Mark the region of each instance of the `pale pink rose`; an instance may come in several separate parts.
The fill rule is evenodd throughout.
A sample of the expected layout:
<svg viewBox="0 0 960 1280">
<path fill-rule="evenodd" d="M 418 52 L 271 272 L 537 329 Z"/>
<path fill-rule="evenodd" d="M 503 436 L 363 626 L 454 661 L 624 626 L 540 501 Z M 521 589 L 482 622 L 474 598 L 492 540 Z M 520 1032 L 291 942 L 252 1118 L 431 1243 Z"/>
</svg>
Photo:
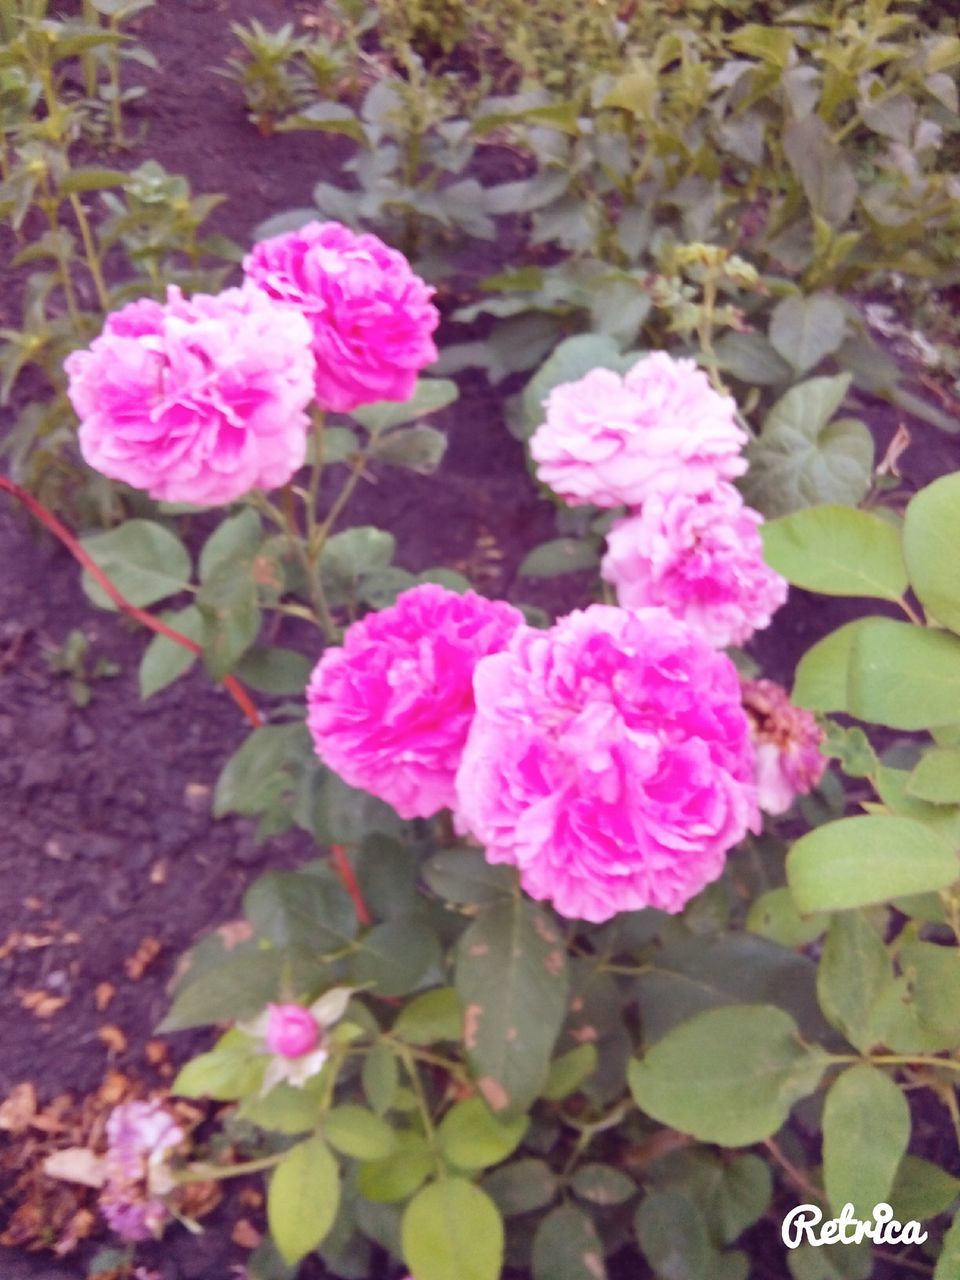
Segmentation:
<svg viewBox="0 0 960 1280">
<path fill-rule="evenodd" d="M 320 1038 L 320 1028 L 309 1010 L 297 1004 L 272 1004 L 268 1004 L 269 1018 L 265 1035 L 265 1043 L 270 1052 L 289 1058 L 296 1058 L 312 1051 L 317 1045 Z"/>
<path fill-rule="evenodd" d="M 788 811 L 797 795 L 807 794 L 820 783 L 828 762 L 819 749 L 825 737 L 812 712 L 793 705 L 785 689 L 773 681 L 761 679 L 742 681 L 742 698 L 750 723 L 750 730 L 755 754 L 759 807 L 768 814 L 778 815 Z"/>
<path fill-rule="evenodd" d="M 458 823 L 484 843 L 488 861 L 518 866 L 523 888 L 535 899 L 549 900 L 562 915 L 596 922 L 649 906 L 675 913 L 722 872 L 727 852 L 759 825 L 747 718 L 741 704 L 738 676 L 731 661 L 662 609 L 627 610 L 598 605 L 562 618 L 548 632 L 523 627 L 505 652 L 481 660 L 474 679 L 477 709 L 457 779 Z"/>
<path fill-rule="evenodd" d="M 524 618 L 513 606 L 468 592 L 461 595 L 434 584 L 424 584 L 401 594 L 393 606 L 368 615 L 347 630 L 342 647 L 325 650 L 307 686 L 308 724 L 320 759 L 350 784 L 385 800 L 404 818 L 430 816 L 455 803 L 454 779 L 474 712 L 473 673 L 480 658 L 503 649 Z"/>
<path fill-rule="evenodd" d="M 104 1162 L 105 1183 L 100 1196 L 100 1207 L 111 1229 L 124 1239 L 133 1242 L 160 1236 L 170 1214 L 163 1197 L 173 1189 L 174 1183 L 167 1164 L 173 1151 L 186 1136 L 160 1102 L 137 1101 L 118 1105 L 111 1113 L 106 1126 L 107 1150 Z"/>
<path fill-rule="evenodd" d="M 104 475 L 144 490 L 158 500 L 204 505 L 226 504 L 255 488 L 270 489 L 286 483 L 304 462 L 309 419 L 304 409 L 312 398 L 313 363 L 309 328 L 302 317 L 253 289 L 230 289 L 217 296 L 197 295 L 187 301 L 177 287 L 169 286 L 166 305 L 148 299 L 134 302 L 108 317 L 103 331 L 88 350 L 73 352 L 65 362 L 71 400 L 81 421 L 78 441 L 86 462 Z"/>
<path fill-rule="evenodd" d="M 640 513 L 615 522 L 607 537 L 608 549 L 602 563 L 602 576 L 616 587 L 619 602 L 623 607 L 661 606 L 699 632 L 715 647 L 744 644 L 755 632 L 769 625 L 773 614 L 786 600 L 789 585 L 764 560 L 759 531 L 763 516 L 744 505 L 736 489 L 723 482 L 707 494 L 693 496 L 683 493 L 654 494 L 646 500 Z"/>
<path fill-rule="evenodd" d="M 271 297 L 292 305 L 307 318 L 313 333 L 317 401 L 324 409 L 347 412 L 357 407 L 382 400 L 405 401 L 412 395 L 419 372 L 438 358 L 432 335 L 440 319 L 431 299 L 435 291 L 414 274 L 406 257 L 371 234 L 358 235 L 337 222 L 312 222 L 301 228 L 257 243 L 243 262 L 247 278 Z"/>
<path fill-rule="evenodd" d="M 706 375 L 689 359 L 674 359 L 662 351 L 641 358 L 624 377 L 607 369 L 594 369 L 578 381 L 555 386 L 546 400 L 545 421 L 531 437 L 530 448 L 540 480 L 571 505 L 593 504 L 602 507 L 639 506 L 657 492 L 696 494 L 711 490 L 719 480 L 731 480 L 745 471 L 747 464 L 739 453 L 748 438 L 737 424 L 734 400 L 713 390 Z"/>
</svg>

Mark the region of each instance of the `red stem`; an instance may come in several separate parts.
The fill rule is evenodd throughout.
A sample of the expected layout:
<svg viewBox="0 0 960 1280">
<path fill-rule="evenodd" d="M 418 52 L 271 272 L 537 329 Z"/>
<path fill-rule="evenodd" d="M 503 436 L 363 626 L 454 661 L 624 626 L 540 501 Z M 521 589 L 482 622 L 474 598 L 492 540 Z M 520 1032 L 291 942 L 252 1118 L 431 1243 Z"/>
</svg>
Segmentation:
<svg viewBox="0 0 960 1280">
<path fill-rule="evenodd" d="M 52 532 L 120 609 L 149 629 L 198 654 L 202 653 L 202 646 L 142 609 L 129 602 L 86 551 L 72 532 L 50 511 L 27 491 L 0 474 L 0 489 L 10 493 L 48 529 Z M 222 683 L 240 709 L 254 727 L 260 727 L 263 722 L 247 691 L 235 677 L 229 675 L 222 678 Z"/>
<path fill-rule="evenodd" d="M 353 902 L 358 922 L 362 925 L 370 925 L 372 921 L 369 911 L 364 901 L 355 875 L 344 846 L 335 844 L 330 847 L 332 861 L 336 871 L 343 885 Z"/>
</svg>

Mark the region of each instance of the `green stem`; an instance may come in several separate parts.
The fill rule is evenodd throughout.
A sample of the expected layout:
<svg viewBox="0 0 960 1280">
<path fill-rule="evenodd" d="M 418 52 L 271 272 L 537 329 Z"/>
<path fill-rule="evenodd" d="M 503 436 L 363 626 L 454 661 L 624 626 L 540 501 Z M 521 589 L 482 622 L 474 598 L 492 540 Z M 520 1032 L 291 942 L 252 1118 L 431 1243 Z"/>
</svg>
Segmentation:
<svg viewBox="0 0 960 1280">
<path fill-rule="evenodd" d="M 63 249 L 59 234 L 61 230 L 57 216 L 58 200 L 50 194 L 48 181 L 44 177 L 43 184 L 45 195 L 40 202 L 45 214 L 54 239 L 55 251 L 61 285 L 63 289 L 71 322 L 77 332 L 82 332 L 83 327 L 71 273 L 69 260 Z"/>
<path fill-rule="evenodd" d="M 366 452 L 354 459 L 351 470 L 351 474 L 323 522 L 316 528 L 310 551 L 311 557 L 319 557 L 330 531 L 352 496 L 359 482 L 366 463 Z"/>
<path fill-rule="evenodd" d="M 960 1060 L 921 1055 L 899 1055 L 895 1054 L 863 1055 L 830 1054 L 826 1056 L 834 1063 L 859 1064 L 866 1062 L 873 1065 L 889 1065 L 893 1066 L 926 1067 L 937 1069 L 945 1069 L 960 1073 Z"/>
<path fill-rule="evenodd" d="M 126 141 L 123 134 L 123 125 L 120 92 L 121 94 L 118 43 L 108 47 L 107 53 L 111 91 L 111 98 L 110 107 L 114 146 L 118 148 L 125 145 Z M 108 25 L 111 32 L 119 34 L 119 23 L 117 17 L 112 16 Z"/>
<path fill-rule="evenodd" d="M 445 1166 L 437 1143 L 435 1130 L 427 1101 L 412 1052 L 407 1046 L 397 1046 L 397 1053 L 411 1082 L 420 1115 L 424 1125 L 425 1137 L 433 1155 L 438 1174 L 445 1172 Z"/>
<path fill-rule="evenodd" d="M 294 494 L 289 482 L 283 490 L 285 525 L 288 542 L 304 573 L 308 595 L 317 619 L 329 643 L 335 643 L 339 637 L 339 631 L 333 619 L 320 577 L 318 564 L 309 554 L 307 546 L 298 528 L 293 500 Z"/>
<path fill-rule="evenodd" d="M 94 49 L 87 49 L 82 55 L 81 60 L 84 74 L 85 90 L 86 98 L 91 99 L 95 98 L 97 90 L 96 55 Z M 83 20 L 85 24 L 92 26 L 100 26 L 100 16 L 91 0 L 83 0 Z"/>
<path fill-rule="evenodd" d="M 235 1165 L 222 1167 L 210 1165 L 194 1165 L 175 1176 L 177 1184 L 183 1184 L 225 1179 L 244 1176 L 275 1167 L 284 1157 L 287 1152 L 283 1152 Z"/>
<path fill-rule="evenodd" d="M 926 625 L 924 619 L 923 620 L 904 598 L 896 602 L 911 622 L 918 626 L 922 627 Z"/>
<path fill-rule="evenodd" d="M 79 228 L 89 271 L 94 283 L 100 308 L 106 313 L 110 310 L 109 294 L 102 271 L 100 260 L 95 245 L 89 222 L 77 193 L 71 193 L 68 198 Z"/>
</svg>

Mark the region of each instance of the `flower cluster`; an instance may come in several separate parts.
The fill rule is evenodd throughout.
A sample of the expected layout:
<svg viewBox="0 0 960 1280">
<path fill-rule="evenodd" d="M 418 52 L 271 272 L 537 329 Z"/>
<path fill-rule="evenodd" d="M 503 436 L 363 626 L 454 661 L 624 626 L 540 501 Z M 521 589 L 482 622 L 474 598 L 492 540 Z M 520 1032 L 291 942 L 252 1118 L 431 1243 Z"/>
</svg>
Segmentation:
<svg viewBox="0 0 960 1280">
<path fill-rule="evenodd" d="M 105 1126 L 108 1145 L 104 1163 L 105 1181 L 100 1197 L 101 1209 L 111 1229 L 124 1239 L 133 1242 L 159 1237 L 171 1214 L 164 1199 L 175 1186 L 169 1170 L 170 1155 L 184 1140 L 184 1133 L 158 1101 L 124 1103 L 113 1110 Z"/>
<path fill-rule="evenodd" d="M 554 387 L 546 401 L 546 420 L 532 436 L 530 448 L 540 479 L 569 503 L 630 508 L 630 515 L 613 523 L 601 572 L 616 588 L 620 602 L 627 607 L 661 606 L 696 629 L 715 647 L 745 643 L 786 600 L 787 583 L 765 563 L 758 530 L 763 518 L 746 506 L 730 482 L 747 469 L 741 450 L 747 439 L 737 423 L 734 400 L 717 392 L 692 360 L 676 360 L 661 351 L 640 359 L 625 376 L 597 368 L 578 381 Z"/>
<path fill-rule="evenodd" d="M 826 769 L 827 761 L 820 749 L 824 736 L 813 714 L 792 704 L 785 689 L 773 681 L 762 679 L 742 681 L 742 700 L 750 722 L 750 733 L 754 745 L 759 806 L 768 814 L 777 815 L 787 812 L 797 795 L 806 794 L 818 785 Z"/>
<path fill-rule="evenodd" d="M 245 261 L 245 287 L 186 299 L 171 285 L 165 305 L 145 298 L 109 315 L 102 333 L 88 349 L 72 353 L 65 362 L 71 400 L 80 419 L 79 444 L 86 462 L 104 475 L 144 490 L 159 500 L 204 505 L 227 504 L 255 488 L 271 489 L 286 483 L 305 462 L 309 418 L 305 409 L 314 398 L 321 409 L 344 411 L 381 400 L 408 400 L 419 371 L 438 357 L 431 335 L 439 319 L 428 288 L 401 254 L 370 235 L 357 235 L 337 223 L 315 224 L 257 245 Z"/>
</svg>

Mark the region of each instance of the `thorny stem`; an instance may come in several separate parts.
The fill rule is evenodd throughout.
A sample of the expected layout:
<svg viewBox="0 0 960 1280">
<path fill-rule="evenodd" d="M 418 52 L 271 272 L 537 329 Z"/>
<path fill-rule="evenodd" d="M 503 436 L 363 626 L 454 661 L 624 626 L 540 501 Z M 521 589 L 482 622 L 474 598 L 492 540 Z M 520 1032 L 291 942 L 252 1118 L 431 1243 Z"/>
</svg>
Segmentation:
<svg viewBox="0 0 960 1280">
<path fill-rule="evenodd" d="M 51 512 L 27 491 L 5 476 L 0 475 L 0 489 L 11 494 L 49 530 L 53 533 L 117 606 L 121 610 L 151 630 L 198 654 L 203 652 L 202 646 L 147 612 L 129 602 L 83 547 L 73 533 Z M 262 720 L 247 691 L 235 677 L 229 675 L 222 678 L 222 684 L 255 729 L 262 725 Z"/>
</svg>

